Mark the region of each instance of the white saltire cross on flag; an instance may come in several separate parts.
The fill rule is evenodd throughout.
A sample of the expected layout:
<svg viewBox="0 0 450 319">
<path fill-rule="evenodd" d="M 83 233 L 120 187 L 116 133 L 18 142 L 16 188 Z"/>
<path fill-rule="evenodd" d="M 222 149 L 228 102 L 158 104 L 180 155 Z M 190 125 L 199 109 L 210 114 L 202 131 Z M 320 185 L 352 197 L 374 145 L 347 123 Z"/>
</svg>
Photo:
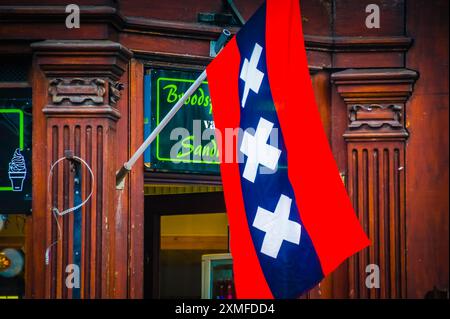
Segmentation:
<svg viewBox="0 0 450 319">
<path fill-rule="evenodd" d="M 279 149 L 271 145 L 267 144 L 269 137 L 274 125 L 273 123 L 261 117 L 254 135 L 252 135 L 246 131 L 244 133 L 242 142 L 239 150 L 248 157 L 244 167 L 243 177 L 249 181 L 254 183 L 259 165 L 262 165 L 272 170 L 276 169 L 281 152 Z"/>
<path fill-rule="evenodd" d="M 257 212 L 253 224 L 254 227 L 265 232 L 265 234 L 261 249 L 262 253 L 276 259 L 277 257 L 283 242 L 285 240 L 298 245 L 300 241 L 301 231 L 301 225 L 294 221 L 289 220 L 289 217 L 292 200 L 290 197 L 282 194 L 273 213 L 265 209 L 258 206 Z"/>
<path fill-rule="evenodd" d="M 245 106 L 246 102 L 250 89 L 257 94 L 261 85 L 264 75 L 264 73 L 257 69 L 257 66 L 261 56 L 262 51 L 262 47 L 256 42 L 251 56 L 250 61 L 246 58 L 244 61 L 240 75 L 240 77 L 245 83 L 244 90 L 242 98 L 242 108 L 246 107 Z"/>
</svg>

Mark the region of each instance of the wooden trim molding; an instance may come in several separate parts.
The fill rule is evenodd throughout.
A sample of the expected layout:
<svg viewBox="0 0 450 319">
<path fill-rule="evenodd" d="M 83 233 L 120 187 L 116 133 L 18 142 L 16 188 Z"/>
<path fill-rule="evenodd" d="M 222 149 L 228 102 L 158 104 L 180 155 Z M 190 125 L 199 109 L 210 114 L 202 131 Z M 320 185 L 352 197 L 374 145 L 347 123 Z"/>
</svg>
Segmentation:
<svg viewBox="0 0 450 319">
<path fill-rule="evenodd" d="M 106 23 L 112 26 L 116 31 L 133 34 L 160 35 L 170 37 L 184 37 L 198 39 L 215 40 L 224 28 L 212 25 L 167 20 L 125 16 L 116 8 L 112 6 L 80 6 L 80 10 L 86 23 Z M 336 52 L 377 51 L 407 51 L 412 43 L 412 39 L 404 36 L 359 37 L 343 36 L 338 37 L 328 36 L 305 35 L 305 43 L 308 50 Z M 47 23 L 51 22 L 62 23 L 66 17 L 65 6 L 29 6 L 0 6 L 0 21 L 14 23 L 32 22 L 36 23 L 43 22 Z M 235 27 L 228 27 L 233 35 L 240 29 Z"/>
<path fill-rule="evenodd" d="M 170 236 L 166 235 L 161 237 L 161 244 L 160 249 L 163 250 L 228 250 L 228 237 L 226 236 Z"/>
<path fill-rule="evenodd" d="M 35 55 L 40 58 L 40 68 L 50 77 L 57 77 L 63 75 L 69 75 L 73 77 L 81 77 L 94 74 L 101 77 L 107 77 L 111 80 L 118 80 L 127 66 L 129 59 L 132 57 L 133 53 L 121 44 L 108 40 L 48 40 L 37 42 L 30 44 L 33 50 Z M 63 58 L 72 59 L 70 65 L 67 65 L 65 69 L 58 67 L 57 61 Z M 90 68 L 84 68 L 82 67 L 90 63 Z M 93 61 L 93 57 L 97 57 L 97 61 Z M 98 61 L 102 58 L 108 61 Z"/>
<path fill-rule="evenodd" d="M 348 263 L 348 286 L 347 296 L 351 298 L 406 298 L 406 234 L 405 187 L 406 169 L 405 164 L 406 140 L 408 136 L 404 118 L 406 101 L 412 93 L 414 83 L 418 76 L 417 72 L 405 69 L 350 69 L 332 74 L 331 79 L 347 106 L 347 128 L 344 134 L 347 146 L 347 187 L 353 206 L 362 226 L 372 241 L 371 246 L 351 257 Z M 380 272 L 380 289 L 370 289 L 364 284 L 367 275 L 366 267 L 371 264 L 378 265 Z"/>
<path fill-rule="evenodd" d="M 145 184 L 190 184 L 213 185 L 222 185 L 221 179 L 221 175 L 210 175 L 192 174 L 174 173 L 154 172 L 145 170 L 144 174 L 144 178 Z"/>
<path fill-rule="evenodd" d="M 145 196 L 145 209 L 147 214 L 172 215 L 206 213 L 221 213 L 226 212 L 226 207 L 223 192 L 205 192 L 203 193 L 179 194 L 172 194 L 152 196 Z"/>
<path fill-rule="evenodd" d="M 142 157 L 135 163 L 135 169 L 130 172 L 130 177 L 128 185 L 128 205 L 122 209 L 129 216 L 128 221 L 128 227 L 124 241 L 128 242 L 126 252 L 128 256 L 128 285 L 127 298 L 142 298 L 144 290 L 144 205 L 144 178 L 143 174 L 144 166 L 144 161 Z M 138 149 L 143 142 L 144 134 L 144 109 L 143 105 L 144 85 L 143 81 L 144 71 L 144 66 L 138 61 L 132 58 L 129 69 L 128 94 L 129 126 L 126 127 L 127 133 L 124 128 L 119 134 L 125 138 L 129 138 L 129 151 L 127 158 Z M 118 168 L 123 162 L 123 158 L 117 158 L 116 164 Z M 122 97 L 121 102 L 124 102 Z"/>
<path fill-rule="evenodd" d="M 156 66 L 167 60 L 182 67 L 189 66 L 199 68 L 208 64 L 211 60 L 209 55 L 210 49 L 210 41 L 217 39 L 224 27 L 201 23 L 138 17 L 124 15 L 118 6 L 112 5 L 101 5 L 99 6 L 80 6 L 84 23 L 95 32 L 89 34 L 73 32 L 69 35 L 74 38 L 85 39 L 89 38 L 118 41 L 129 48 L 139 56 L 149 61 Z M 369 36 L 344 36 L 334 35 L 334 27 L 330 26 L 331 33 L 324 35 L 308 34 L 304 35 L 309 65 L 316 69 L 333 68 L 365 68 L 370 67 L 374 64 L 380 67 L 404 67 L 405 55 L 412 43 L 412 39 L 400 32 L 391 35 Z M 21 6 L 0 6 L 0 24 L 5 26 L 0 34 L 8 44 L 4 47 L 11 48 L 10 42 L 15 41 L 14 32 L 25 24 L 33 23 L 41 26 L 46 30 L 54 30 L 56 26 L 61 26 L 66 18 L 65 7 L 56 5 L 50 6 L 25 5 Z M 19 35 L 20 41 L 40 40 L 43 36 L 37 32 L 29 32 L 25 35 Z M 230 27 L 231 34 L 235 34 L 240 28 Z M 59 36 L 52 34 L 48 38 Z"/>
<path fill-rule="evenodd" d="M 324 36 L 306 35 L 304 36 L 306 48 L 312 50 L 334 52 L 347 52 L 370 51 L 407 51 L 412 43 L 411 37 L 401 36 L 360 37 L 352 36 Z"/>
<path fill-rule="evenodd" d="M 406 69 L 396 69 L 349 69 L 331 74 L 332 82 L 336 84 L 338 92 L 347 104 L 355 102 L 367 103 L 376 102 L 406 102 L 412 93 L 413 86 L 418 77 L 418 73 L 412 70 Z"/>
<path fill-rule="evenodd" d="M 94 23 L 108 23 L 118 31 L 133 33 L 158 34 L 168 36 L 188 37 L 214 39 L 222 32 L 223 28 L 216 26 L 194 23 L 166 21 L 167 20 L 123 16 L 117 8 L 110 6 L 80 6 L 84 21 Z M 18 23 L 25 22 L 48 22 L 63 23 L 67 15 L 64 6 L 53 5 L 53 6 L 29 6 L 0 6 L 0 20 L 3 22 Z M 230 28 L 231 33 L 236 33 L 238 28 Z"/>
</svg>

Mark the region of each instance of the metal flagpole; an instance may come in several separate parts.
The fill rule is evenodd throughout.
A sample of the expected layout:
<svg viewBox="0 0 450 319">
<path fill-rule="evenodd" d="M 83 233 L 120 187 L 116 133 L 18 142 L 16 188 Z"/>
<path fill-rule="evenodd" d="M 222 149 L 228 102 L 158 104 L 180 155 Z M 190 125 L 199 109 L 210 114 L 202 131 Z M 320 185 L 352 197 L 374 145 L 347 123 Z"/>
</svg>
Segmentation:
<svg viewBox="0 0 450 319">
<path fill-rule="evenodd" d="M 124 180 L 126 176 L 136 162 L 150 144 L 154 141 L 156 137 L 163 129 L 173 117 L 177 112 L 184 104 L 185 102 L 201 84 L 206 78 L 206 71 L 203 71 L 200 75 L 184 94 L 182 97 L 162 120 L 156 128 L 152 132 L 138 149 L 128 161 L 124 163 L 123 167 L 117 172 L 116 177 L 116 188 L 121 189 L 123 188 Z"/>
<path fill-rule="evenodd" d="M 149 145 L 154 141 L 156 137 L 164 128 L 177 112 L 184 104 L 187 99 L 191 96 L 206 78 L 206 69 L 200 75 L 184 94 L 182 97 L 162 120 L 156 128 L 152 132 L 127 162 L 124 163 L 124 164 L 116 174 L 116 189 L 124 189 L 124 180 L 127 175 L 131 170 L 133 166 Z M 222 48 L 231 34 L 228 30 L 224 29 L 216 44 L 215 48 Z"/>
</svg>

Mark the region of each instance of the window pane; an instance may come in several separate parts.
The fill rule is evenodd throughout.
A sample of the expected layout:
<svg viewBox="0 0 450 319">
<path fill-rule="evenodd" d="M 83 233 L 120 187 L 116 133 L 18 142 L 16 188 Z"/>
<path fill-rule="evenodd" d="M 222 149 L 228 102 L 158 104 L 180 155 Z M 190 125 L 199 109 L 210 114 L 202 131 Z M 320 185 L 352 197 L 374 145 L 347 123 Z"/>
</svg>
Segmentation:
<svg viewBox="0 0 450 319">
<path fill-rule="evenodd" d="M 228 223 L 226 213 L 219 213 L 216 214 L 174 215 L 161 217 L 161 239 L 160 262 L 160 298 L 201 298 L 202 288 L 202 256 L 207 254 L 228 253 Z"/>
</svg>

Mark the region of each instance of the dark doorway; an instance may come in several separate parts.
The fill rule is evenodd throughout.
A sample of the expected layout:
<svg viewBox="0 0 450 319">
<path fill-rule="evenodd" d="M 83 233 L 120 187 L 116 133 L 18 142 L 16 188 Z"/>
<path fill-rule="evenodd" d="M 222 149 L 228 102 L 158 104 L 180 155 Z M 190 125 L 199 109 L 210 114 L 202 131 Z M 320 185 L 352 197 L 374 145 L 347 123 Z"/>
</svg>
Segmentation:
<svg viewBox="0 0 450 319">
<path fill-rule="evenodd" d="M 182 223 L 187 218 L 196 219 L 196 216 L 208 218 L 206 214 L 217 214 L 226 212 L 223 191 L 180 194 L 154 195 L 145 196 L 144 235 L 144 298 L 200 298 L 201 280 L 201 255 L 208 253 L 218 253 L 228 251 L 227 242 L 206 236 L 201 238 L 205 238 L 204 246 L 203 248 L 201 240 L 193 240 L 194 249 L 179 248 L 180 243 L 173 244 L 173 239 L 161 244 L 161 218 L 181 216 L 186 215 L 178 221 Z M 207 223 L 195 226 L 205 229 L 209 228 Z M 163 249 L 162 245 L 170 246 L 170 249 Z"/>
</svg>

